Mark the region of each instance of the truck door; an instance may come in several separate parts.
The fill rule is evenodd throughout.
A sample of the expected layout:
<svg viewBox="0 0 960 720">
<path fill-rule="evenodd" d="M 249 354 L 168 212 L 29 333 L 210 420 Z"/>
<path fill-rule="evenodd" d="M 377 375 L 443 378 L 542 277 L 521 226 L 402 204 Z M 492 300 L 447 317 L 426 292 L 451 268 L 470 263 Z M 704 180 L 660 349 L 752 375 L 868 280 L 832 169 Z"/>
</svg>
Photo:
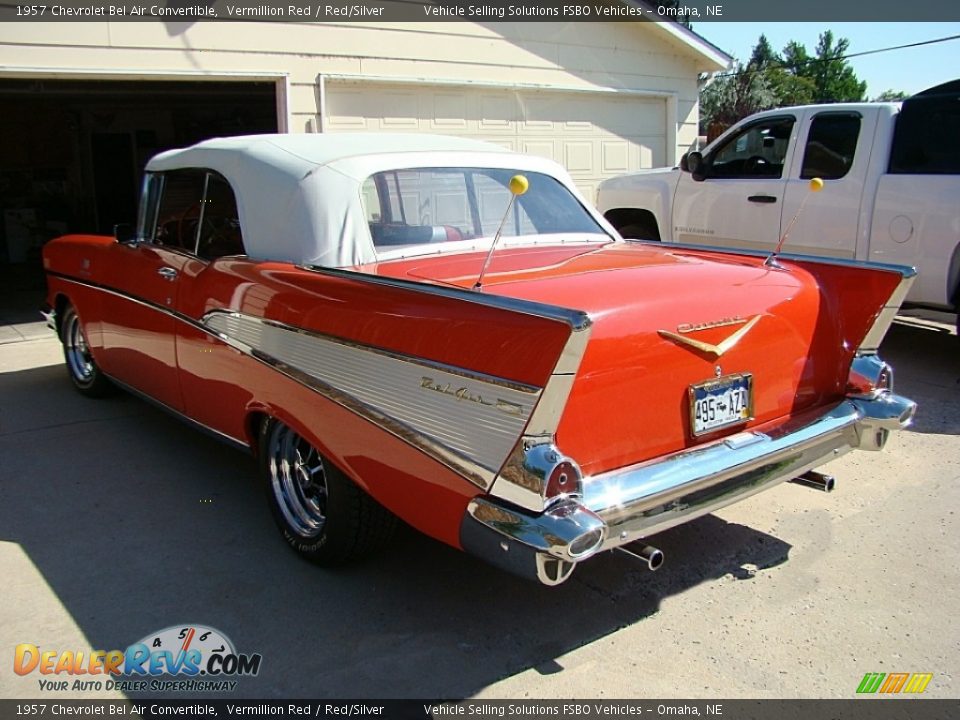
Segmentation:
<svg viewBox="0 0 960 720">
<path fill-rule="evenodd" d="M 797 152 L 787 181 L 781 221 L 781 233 L 785 232 L 803 203 L 803 210 L 791 229 L 783 246 L 783 251 L 842 258 L 863 258 L 867 248 L 867 238 L 860 235 L 867 230 L 868 220 L 860 218 L 865 186 L 878 113 L 868 109 L 858 111 L 825 109 L 808 111 L 801 124 Z M 812 194 L 808 183 L 816 176 L 824 181 L 823 190 Z"/>
<path fill-rule="evenodd" d="M 676 191 L 672 218 L 674 241 L 753 249 L 771 249 L 778 241 L 785 185 L 784 176 L 791 160 L 790 139 L 796 120 L 796 115 L 786 113 L 762 118 L 746 124 L 706 153 L 704 179 L 695 181 L 690 173 L 682 173 Z"/>
</svg>

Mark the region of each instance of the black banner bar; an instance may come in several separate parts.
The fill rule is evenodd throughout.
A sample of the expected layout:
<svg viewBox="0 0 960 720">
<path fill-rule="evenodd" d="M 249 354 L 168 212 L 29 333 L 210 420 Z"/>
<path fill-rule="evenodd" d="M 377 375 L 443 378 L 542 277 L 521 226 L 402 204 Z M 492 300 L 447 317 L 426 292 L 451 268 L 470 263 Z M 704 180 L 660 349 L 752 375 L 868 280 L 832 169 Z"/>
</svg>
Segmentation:
<svg viewBox="0 0 960 720">
<path fill-rule="evenodd" d="M 68 0 L 11 2 L 0 1 L 0 22 L 95 21 L 146 22 L 254 21 L 311 23 L 374 22 L 445 22 L 464 21 L 487 22 L 589 22 L 690 21 L 695 29 L 698 24 L 729 21 L 750 22 L 880 22 L 940 22 L 960 20 L 960 4 L 954 0 L 928 0 L 922 3 L 907 3 L 902 0 L 872 0 L 868 3 L 851 0 L 809 0 L 790 2 L 783 0 L 694 0 L 687 2 L 680 0 L 512 0 L 283 0 Z"/>
<path fill-rule="evenodd" d="M 31 700 L 0 700 L 0 718 L 90 717 L 139 718 L 308 718 L 372 720 L 442 720 L 446 718 L 475 718 L 481 720 L 504 718 L 535 720 L 547 719 L 612 720 L 627 718 L 714 718 L 718 720 L 922 720 L 956 720 L 960 715 L 960 700 L 927 700 L 916 698 L 873 696 L 847 700 L 490 700 L 440 701 L 422 700 L 224 700 L 170 700 L 166 699 L 111 701 L 35 699 Z"/>
</svg>

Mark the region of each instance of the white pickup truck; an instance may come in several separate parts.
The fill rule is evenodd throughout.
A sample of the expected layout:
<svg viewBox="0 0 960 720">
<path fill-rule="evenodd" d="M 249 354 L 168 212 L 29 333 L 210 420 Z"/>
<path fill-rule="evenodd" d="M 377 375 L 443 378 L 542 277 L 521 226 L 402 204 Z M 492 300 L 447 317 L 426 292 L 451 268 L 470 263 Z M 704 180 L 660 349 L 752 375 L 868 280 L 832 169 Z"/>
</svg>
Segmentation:
<svg viewBox="0 0 960 720">
<path fill-rule="evenodd" d="M 603 181 L 598 192 L 597 207 L 624 237 L 772 251 L 806 197 L 806 204 L 784 243 L 782 251 L 916 266 L 919 275 L 907 299 L 909 304 L 956 312 L 960 307 L 960 83 L 959 79 L 927 90 L 901 103 L 863 103 L 791 107 L 762 112 L 744 119 L 699 152 L 685 154 L 679 167 L 636 172 Z M 809 180 L 817 176 L 824 181 L 824 191 L 810 195 Z"/>
</svg>

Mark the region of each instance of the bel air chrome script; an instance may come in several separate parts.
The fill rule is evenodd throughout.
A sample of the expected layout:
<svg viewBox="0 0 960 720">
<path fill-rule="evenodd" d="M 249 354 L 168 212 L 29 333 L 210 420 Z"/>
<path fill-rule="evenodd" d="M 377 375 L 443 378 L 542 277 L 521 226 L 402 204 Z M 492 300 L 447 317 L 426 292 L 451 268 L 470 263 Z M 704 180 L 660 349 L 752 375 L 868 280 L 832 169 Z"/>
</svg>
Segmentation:
<svg viewBox="0 0 960 720">
<path fill-rule="evenodd" d="M 524 409 L 521 405 L 497 398 L 491 400 L 472 392 L 466 387 L 455 387 L 450 383 L 438 383 L 433 378 L 424 376 L 420 381 L 421 388 L 449 395 L 460 401 L 466 401 L 495 408 L 506 414 L 518 416 L 524 414 Z"/>
</svg>

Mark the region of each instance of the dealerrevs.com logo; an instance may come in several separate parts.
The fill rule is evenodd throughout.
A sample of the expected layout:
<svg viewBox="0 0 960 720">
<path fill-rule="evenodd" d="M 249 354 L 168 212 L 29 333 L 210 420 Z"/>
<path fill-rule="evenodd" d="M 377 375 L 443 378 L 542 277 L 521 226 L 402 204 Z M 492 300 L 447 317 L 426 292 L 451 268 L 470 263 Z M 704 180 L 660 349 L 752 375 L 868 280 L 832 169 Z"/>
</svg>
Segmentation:
<svg viewBox="0 0 960 720">
<path fill-rule="evenodd" d="M 103 690 L 168 692 L 231 691 L 236 689 L 239 677 L 257 675 L 262 661 L 262 655 L 238 653 L 229 638 L 214 628 L 193 624 L 173 626 L 147 636 L 123 650 L 95 651 L 45 649 L 29 643 L 17 644 L 14 653 L 13 671 L 20 676 L 39 675 L 38 682 L 40 691 L 99 691 Z"/>
</svg>

